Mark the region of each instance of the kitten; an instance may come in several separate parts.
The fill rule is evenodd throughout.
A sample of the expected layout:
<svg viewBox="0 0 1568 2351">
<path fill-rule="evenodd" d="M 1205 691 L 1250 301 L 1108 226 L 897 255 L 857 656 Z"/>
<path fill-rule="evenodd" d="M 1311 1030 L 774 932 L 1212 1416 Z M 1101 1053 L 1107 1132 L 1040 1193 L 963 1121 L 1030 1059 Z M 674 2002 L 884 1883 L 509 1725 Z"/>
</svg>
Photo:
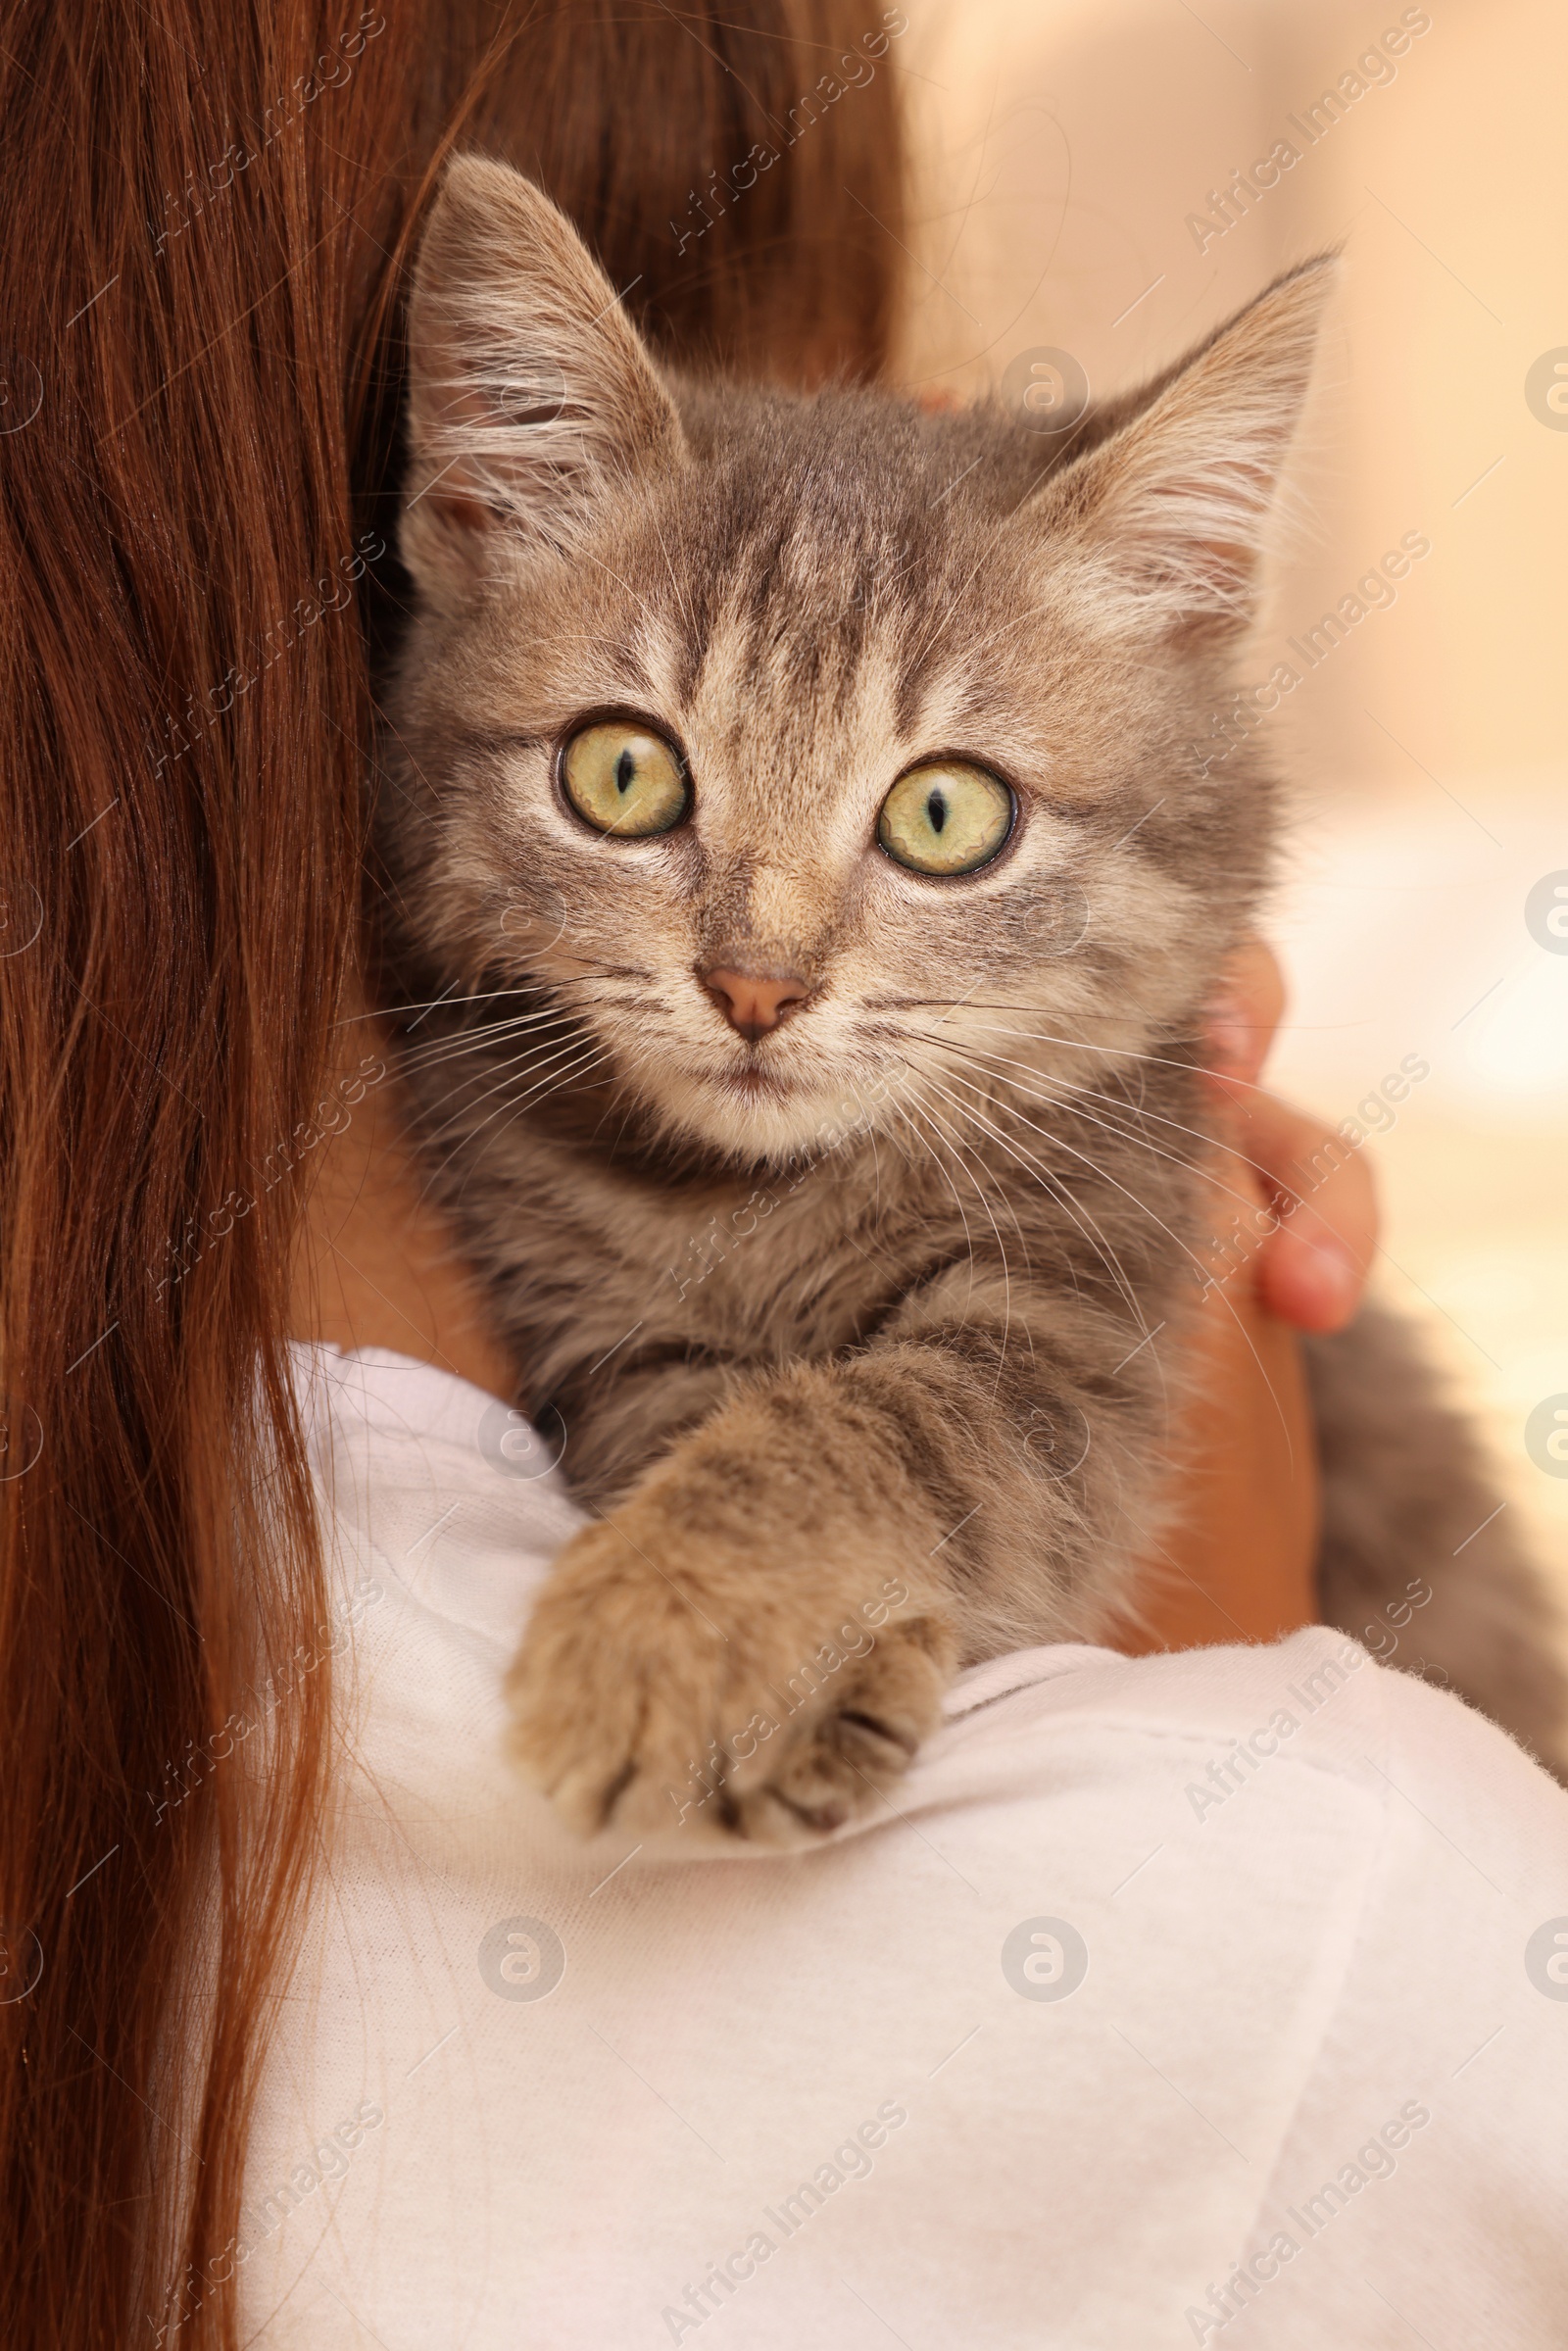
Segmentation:
<svg viewBox="0 0 1568 2351">
<path fill-rule="evenodd" d="M 406 1010 L 398 1051 L 428 1169 L 489 1292 L 528 1412 L 564 1440 L 563 1469 L 595 1520 L 560 1556 L 509 1683 L 517 1758 L 574 1826 L 650 1832 L 683 1817 L 775 1843 L 819 1837 L 892 1786 L 935 1722 L 956 1667 L 1030 1641 L 1092 1639 L 1132 1602 L 1132 1570 L 1161 1534 L 1170 1375 L 1221 1200 L 1203 1166 L 1216 1116 L 1200 1072 L 1201 1009 L 1268 883 L 1279 819 L 1277 784 L 1250 742 L 1210 775 L 1199 751 L 1247 628 L 1263 526 L 1304 392 L 1331 264 L 1298 269 L 1141 393 L 1094 414 L 1057 454 L 994 405 L 935 416 L 867 390 L 807 397 L 672 380 L 660 370 L 572 227 L 529 181 L 471 157 L 452 165 L 423 237 L 410 309 L 410 451 L 400 546 L 416 604 L 389 686 L 377 825 L 385 891 L 383 996 Z M 1358 1633 L 1422 1578 L 1432 1593 L 1402 1649 L 1545 1748 L 1563 1697 L 1542 1590 L 1500 1527 L 1466 1432 L 1435 1402 L 1404 1335 L 1374 1314 L 1312 1351 L 1327 1476 L 1324 1612 Z"/>
</svg>

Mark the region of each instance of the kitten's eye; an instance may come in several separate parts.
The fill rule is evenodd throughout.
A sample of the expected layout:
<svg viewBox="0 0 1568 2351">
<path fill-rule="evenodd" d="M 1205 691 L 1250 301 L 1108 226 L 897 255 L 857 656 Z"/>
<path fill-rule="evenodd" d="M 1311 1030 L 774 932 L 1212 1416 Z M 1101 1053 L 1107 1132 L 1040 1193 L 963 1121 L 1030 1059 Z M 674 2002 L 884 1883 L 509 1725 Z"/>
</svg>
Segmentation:
<svg viewBox="0 0 1568 2351">
<path fill-rule="evenodd" d="M 562 759 L 562 779 L 567 796 L 580 815 L 597 829 L 623 837 L 643 837 L 667 831 L 680 822 L 690 804 L 690 788 L 682 759 L 667 740 L 625 721 L 611 721 L 587 727 L 568 740 Z"/>
<path fill-rule="evenodd" d="M 1011 792 L 999 779 L 982 769 L 959 761 L 938 761 L 913 768 L 895 784 L 883 805 L 878 821 L 878 839 L 884 851 L 898 862 L 918 872 L 947 877 L 970 872 L 990 861 L 1004 845 L 1012 826 L 1014 805 Z"/>
</svg>

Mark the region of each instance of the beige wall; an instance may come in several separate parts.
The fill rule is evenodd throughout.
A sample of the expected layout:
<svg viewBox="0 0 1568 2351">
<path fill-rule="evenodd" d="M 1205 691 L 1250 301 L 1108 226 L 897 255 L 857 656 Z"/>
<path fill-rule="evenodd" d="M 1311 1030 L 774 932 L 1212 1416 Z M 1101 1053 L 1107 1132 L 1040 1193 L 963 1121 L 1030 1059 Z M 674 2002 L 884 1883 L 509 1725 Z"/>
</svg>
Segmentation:
<svg viewBox="0 0 1568 2351">
<path fill-rule="evenodd" d="M 1298 549 L 1284 611 L 1312 618 L 1403 528 L 1425 527 L 1436 551 L 1404 613 L 1377 615 L 1337 675 L 1314 682 L 1298 712 L 1312 749 L 1361 777 L 1417 773 L 1360 715 L 1363 703 L 1409 719 L 1425 762 L 1449 770 L 1548 764 L 1561 755 L 1564 495 L 1568 434 L 1545 430 L 1524 405 L 1526 369 L 1547 348 L 1568 343 L 1568 14 L 1553 0 L 1433 2 L 1430 28 L 1247 217 L 1200 252 L 1185 220 L 1236 165 L 1247 167 L 1402 13 L 1395 6 L 1203 4 L 1208 30 L 1177 0 L 1060 6 L 1034 0 L 916 0 L 908 50 L 924 177 L 907 367 L 911 376 L 972 386 L 1030 344 L 1054 343 L 1078 355 L 1098 388 L 1122 384 L 1215 321 L 1296 257 L 1343 241 L 1349 267 L 1325 359 L 1302 476 L 1317 545 Z"/>
<path fill-rule="evenodd" d="M 1348 266 L 1298 457 L 1256 675 L 1410 529 L 1432 542 L 1389 608 L 1369 612 L 1270 721 L 1300 791 L 1291 881 L 1272 918 L 1295 994 L 1278 1068 L 1296 1091 L 1338 1119 L 1409 1052 L 1433 1067 L 1378 1150 L 1389 1212 L 1384 1292 L 1429 1322 L 1445 1360 L 1493 1428 L 1509 1501 L 1568 1570 L 1568 1480 L 1545 1476 L 1526 1455 L 1522 1425 L 1542 1397 L 1568 1391 L 1568 955 L 1549 954 L 1525 927 L 1525 898 L 1542 874 L 1568 869 L 1568 772 L 1563 734 L 1568 563 L 1568 430 L 1549 429 L 1526 406 L 1525 375 L 1542 354 L 1568 343 L 1568 14 L 1557 0 L 1431 0 L 1430 26 L 1312 147 L 1289 125 L 1405 12 L 1366 1 L 914 0 L 905 53 L 920 167 L 906 373 L 911 382 L 977 389 L 1032 345 L 1070 350 L 1100 392 L 1137 380 L 1306 253 L 1339 242 Z M 1282 136 L 1304 151 L 1276 186 L 1201 252 L 1186 217 Z"/>
</svg>

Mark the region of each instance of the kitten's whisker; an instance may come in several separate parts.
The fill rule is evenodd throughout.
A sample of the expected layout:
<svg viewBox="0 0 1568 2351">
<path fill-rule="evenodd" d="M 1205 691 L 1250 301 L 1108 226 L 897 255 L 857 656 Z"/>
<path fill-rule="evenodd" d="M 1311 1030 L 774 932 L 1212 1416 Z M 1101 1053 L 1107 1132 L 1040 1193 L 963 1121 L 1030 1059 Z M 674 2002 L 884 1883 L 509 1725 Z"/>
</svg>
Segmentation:
<svg viewBox="0 0 1568 2351">
<path fill-rule="evenodd" d="M 1296 1195 L 1269 1170 L 1233 1146 L 1224 1145 L 1180 1122 L 1128 1103 L 1123 1105 L 1098 1090 L 1085 1088 L 1032 1064 L 977 1050 L 970 1056 L 978 1063 L 1001 1063 L 1011 1069 L 1026 1069 L 1041 1083 L 1058 1089 L 1054 1095 L 1040 1094 L 1014 1077 L 1002 1077 L 997 1081 L 1011 1091 L 1049 1106 L 1067 1096 L 1079 1098 L 1064 1104 L 1071 1114 L 1125 1140 L 1196 1177 L 1250 1212 L 1258 1203 L 1221 1178 L 1210 1162 L 1191 1159 L 1176 1151 L 1166 1151 L 1131 1125 L 1127 1126 L 1100 1117 L 1080 1104 L 1094 1100 L 1113 1111 L 1124 1107 L 1129 1120 L 1147 1119 L 1171 1128 L 1217 1151 L 1228 1150 L 1262 1179 L 1269 1188 L 1290 1196 L 1299 1204 L 1302 1196 Z"/>
<path fill-rule="evenodd" d="M 1163 1125 L 1214 1150 L 1223 1148 L 1216 1139 L 1131 1102 L 1080 1085 L 1037 1064 L 988 1053 L 982 1049 L 971 1049 L 966 1058 L 998 1086 L 1048 1105 L 1058 1103 L 1070 1114 L 1117 1135 L 1194 1175 L 1207 1175 L 1205 1163 L 1166 1150 L 1139 1131 L 1138 1121 Z M 1082 1104 L 1092 1102 L 1125 1117 L 1127 1124 L 1098 1116 Z M 1038 1084 L 1055 1089 L 1051 1095 L 1040 1094 L 1008 1071 L 1025 1070 Z M 961 1074 L 950 1063 L 950 1074 Z"/>
<path fill-rule="evenodd" d="M 1138 1196 L 1087 1153 L 1080 1151 L 1062 1136 L 1028 1119 L 1018 1110 L 1010 1114 L 1047 1144 L 1065 1151 L 1084 1165 L 1100 1180 L 1118 1192 L 1159 1228 L 1196 1266 L 1200 1263 L 1195 1254 L 1172 1229 Z M 960 1073 L 950 1070 L 944 1073 L 989 1102 L 991 1098 L 976 1081 L 962 1077 Z M 999 1129 L 991 1128 L 999 1141 L 1004 1141 Z"/>
<path fill-rule="evenodd" d="M 966 1213 L 940 1151 L 933 1149 L 932 1139 L 919 1125 L 916 1115 L 897 1102 L 894 1105 L 896 1113 L 908 1127 L 919 1147 L 920 1159 L 924 1163 L 934 1163 L 952 1195 L 964 1234 L 966 1258 L 970 1279 L 970 1294 L 972 1298 L 975 1270 L 973 1243 Z"/>
<path fill-rule="evenodd" d="M 482 990 L 473 995 L 454 997 L 445 993 L 427 1002 L 388 1003 L 378 1004 L 367 1011 L 348 1016 L 350 1020 L 393 1016 L 411 1012 L 428 1012 L 440 1006 L 455 1007 L 469 1004 L 494 1001 L 498 997 L 524 991 L 514 988 Z"/>
<path fill-rule="evenodd" d="M 1152 1066 L 1172 1068 L 1190 1074 L 1210 1077 L 1250 1092 L 1265 1093 L 1264 1087 L 1237 1078 L 1233 1071 L 1183 1059 L 1140 1052 L 1130 1048 L 1098 1046 L 1084 1040 L 1029 1029 L 982 1028 L 979 1033 L 1007 1035 L 1021 1041 L 1048 1043 L 1094 1054 L 1108 1062 L 1145 1062 Z M 1027 1007 L 986 1004 L 978 1000 L 961 998 L 954 1000 L 875 1000 L 873 1009 L 979 1009 L 1027 1013 Z M 1116 1020 L 1121 1015 L 1083 1015 Z M 957 1029 L 950 1034 L 962 1039 L 967 1032 Z"/>
<path fill-rule="evenodd" d="M 347 1025 L 352 1021 L 384 1017 L 393 1018 L 407 1012 L 429 1012 L 438 1008 L 446 1009 L 512 997 L 536 997 L 548 988 L 581 984 L 602 974 L 597 970 L 554 976 L 545 981 L 531 976 L 511 980 L 506 984 L 463 996 L 444 994 L 426 1002 L 382 1003 L 332 1025 Z M 633 967 L 614 967 L 605 966 L 605 970 L 623 968 L 638 977 L 644 976 Z"/>
<path fill-rule="evenodd" d="M 515 1054 L 492 1085 L 462 1102 L 454 1117 L 428 1139 L 433 1145 L 438 1142 L 471 1110 L 518 1078 L 525 1079 L 537 1070 L 549 1071 L 562 1061 L 584 1050 L 585 1041 L 579 1036 L 540 1060 L 525 1053 Z M 596 1041 L 589 1041 L 586 1048 L 591 1055 L 602 1051 Z M 448 1092 L 442 1099 L 452 1102 L 457 1089 Z"/>
<path fill-rule="evenodd" d="M 960 1169 L 966 1176 L 986 1212 L 995 1240 L 1004 1282 L 1004 1315 L 1001 1351 L 1004 1357 L 1011 1329 L 1011 1271 L 1006 1251 L 984 1186 L 978 1175 L 966 1165 L 968 1155 L 960 1139 L 949 1136 L 951 1147 L 957 1155 Z M 1027 1246 L 1015 1212 L 1000 1193 L 1024 1254 L 1026 1272 L 1031 1270 Z M 946 1124 L 923 1097 L 921 1105 L 938 1134 L 948 1135 Z M 999 1360 L 994 1396 L 1001 1384 L 1003 1366 Z M 1032 1355 L 1033 1351 L 1032 1334 L 1027 1334 Z"/>
<path fill-rule="evenodd" d="M 523 1086 L 521 1098 L 501 1101 L 494 1109 L 475 1125 L 463 1128 L 463 1142 L 466 1149 L 499 1119 L 517 1115 L 531 1107 L 535 1108 L 608 1062 L 609 1057 L 596 1048 L 586 1053 L 580 1060 L 531 1084 L 527 1069 L 515 1072 L 500 1086 L 490 1089 L 481 1101 L 509 1087 Z M 465 1180 L 464 1190 L 477 1165 L 477 1155 Z"/>
<path fill-rule="evenodd" d="M 624 1136 L 628 1125 L 636 1114 L 639 1106 L 637 1097 L 625 1079 L 612 1071 L 612 1082 L 608 1099 L 593 1132 L 593 1141 L 597 1143 L 607 1121 L 618 1107 L 622 1112 L 620 1126 L 614 1141 L 610 1147 L 610 1154 L 612 1158 Z"/>
<path fill-rule="evenodd" d="M 567 1025 L 581 1027 L 574 1010 L 562 1009 L 515 1016 L 502 1022 L 487 1024 L 438 1039 L 400 1054 L 401 1066 L 410 1071 L 427 1069 L 466 1054 L 492 1050 L 510 1040 L 521 1038 L 531 1032 L 537 1043 L 541 1030 Z"/>
<path fill-rule="evenodd" d="M 1142 1304 L 1117 1252 L 1098 1221 L 1059 1175 L 1043 1165 L 1026 1147 L 1017 1147 L 975 1108 L 949 1097 L 960 1113 L 978 1122 L 1016 1163 L 1026 1168 L 1061 1206 L 1101 1263 L 1129 1309 L 1135 1329 L 1146 1335 L 1148 1327 Z"/>
<path fill-rule="evenodd" d="M 914 1099 L 919 1108 L 946 1140 L 950 1149 L 958 1156 L 961 1170 L 979 1191 L 981 1182 L 970 1170 L 969 1161 L 984 1174 L 993 1173 L 970 1142 L 936 1110 L 930 1099 L 931 1072 L 907 1058 L 905 1072 L 914 1083 Z M 1028 1243 L 1010 1202 L 1002 1191 L 997 1196 L 1008 1216 L 1027 1267 L 1032 1271 Z"/>
<path fill-rule="evenodd" d="M 570 1006 L 551 1004 L 546 993 L 536 987 L 499 992 L 531 998 L 529 1009 L 489 1022 L 466 1024 L 414 1047 L 399 1046 L 400 1065 L 409 1070 L 422 1069 L 532 1028 L 537 1029 L 581 1021 L 583 999 Z M 604 995 L 587 1008 L 635 1009 L 640 1016 L 668 1009 L 640 997 L 621 1004 L 613 995 Z"/>
<path fill-rule="evenodd" d="M 511 1114 L 541 1106 L 556 1094 L 592 1076 L 598 1067 L 604 1065 L 606 1057 L 589 1054 L 585 1061 L 563 1072 L 533 1091 L 539 1098 L 536 1102 L 530 1093 L 519 1102 L 503 1102 L 483 1120 L 464 1137 L 465 1148 L 474 1145 L 470 1163 L 457 1192 L 452 1198 L 454 1205 L 462 1200 L 468 1185 L 478 1173 L 486 1151 L 505 1129 L 495 1124 Z M 486 1137 L 485 1130 L 491 1128 L 495 1131 Z M 476 1140 L 481 1136 L 485 1136 L 483 1143 Z"/>
<path fill-rule="evenodd" d="M 1120 1098 L 1063 1077 L 1059 1072 L 1042 1070 L 1039 1063 L 998 1053 L 995 1049 L 977 1046 L 966 1039 L 959 1039 L 966 1051 L 975 1058 L 995 1064 L 1023 1070 L 1036 1077 L 1049 1077 L 1051 1082 L 1103 1102 L 1109 1107 L 1124 1107 L 1128 1113 L 1175 1128 L 1204 1142 L 1210 1141 L 1201 1132 L 1146 1107 L 1142 1095 L 1136 1102 L 1129 1097 Z M 939 1040 L 935 1032 L 918 1031 L 928 1042 L 950 1044 L 954 1041 L 951 1032 Z"/>
<path fill-rule="evenodd" d="M 1289 1422 L 1269 1374 L 1240 1313 L 1222 1286 L 1211 1281 L 1195 1251 L 1142 1200 L 1087 1154 L 1077 1151 L 1070 1143 L 1015 1113 L 1030 1130 L 1079 1159 L 1100 1181 L 1110 1185 L 1144 1213 L 1170 1240 L 1202 1279 L 1205 1296 L 1208 1287 L 1220 1289 L 1221 1300 L 1245 1342 L 1273 1403 L 1286 1439 L 1288 1456 L 1294 1463 L 1294 1450 Z M 974 1083 L 960 1079 L 958 1083 Z"/>
<path fill-rule="evenodd" d="M 970 1105 L 955 1104 L 958 1111 L 973 1116 L 1010 1157 L 1033 1174 L 1036 1180 L 1055 1199 L 1102 1265 L 1113 1289 L 1127 1309 L 1134 1329 L 1146 1340 L 1152 1336 L 1144 1307 L 1132 1279 L 1113 1244 L 1073 1187 L 1043 1164 L 1027 1148 L 1016 1148 Z"/>
<path fill-rule="evenodd" d="M 868 1124 L 865 1136 L 871 1151 L 873 1165 L 873 1200 L 876 1217 L 880 1219 L 882 1204 L 882 1176 L 876 1121 L 872 1119 Z"/>
<path fill-rule="evenodd" d="M 464 1061 L 476 1063 L 474 1077 L 514 1065 L 520 1053 L 540 1052 L 546 1047 L 564 1046 L 585 1041 L 579 1031 L 567 1036 L 554 1034 L 508 1037 L 478 1041 L 468 1046 L 453 1045 L 444 1052 L 426 1056 L 410 1075 L 423 1077 L 439 1069 L 454 1069 Z"/>
<path fill-rule="evenodd" d="M 1214 1160 L 1202 1161 L 1165 1148 L 1131 1124 L 1123 1124 L 1113 1117 L 1104 1117 L 1084 1106 L 1084 1102 L 1104 1099 L 1095 1095 L 1085 1095 L 1082 1101 L 1060 1092 L 1043 1093 L 1008 1076 L 1000 1080 L 1009 1095 L 1016 1095 L 1044 1106 L 1061 1108 L 1065 1113 L 1166 1162 L 1248 1210 L 1258 1203 L 1220 1176 Z M 1215 1145 L 1216 1156 L 1224 1147 Z M 1047 1075 L 1044 1082 L 1050 1086 L 1053 1080 Z"/>
<path fill-rule="evenodd" d="M 410 1058 L 416 1056 L 428 1044 L 449 1042 L 456 1038 L 491 1035 L 518 1022 L 541 1017 L 567 1017 L 575 1007 L 554 1004 L 535 990 L 515 992 L 522 1000 L 522 1009 L 498 1014 L 494 1020 L 480 1020 L 471 1016 L 465 1016 L 450 1026 L 417 1043 L 409 1042 L 407 1032 L 399 1041 L 401 1048 Z"/>
<path fill-rule="evenodd" d="M 420 1201 L 439 1194 L 440 1181 L 451 1159 L 443 1160 L 436 1148 L 456 1127 L 461 1127 L 466 1111 L 507 1086 L 526 1082 L 539 1064 L 519 1055 L 492 1088 L 473 1102 L 465 1103 L 433 1133 L 426 1131 L 419 1137 L 430 1160 L 429 1171 L 419 1193 Z M 583 1064 L 558 1071 L 553 1078 L 540 1079 L 537 1084 L 548 1087 L 571 1082 L 583 1074 L 583 1068 L 594 1059 L 594 1051 L 588 1052 Z M 467 1141 L 492 1122 L 487 1118 L 464 1137 Z M 454 1199 L 460 1200 L 474 1171 L 471 1167 Z M 499 1116 L 510 1106 L 504 1102 L 492 1116 Z M 441 1099 L 452 1102 L 454 1089 Z"/>
<path fill-rule="evenodd" d="M 1098 1222 L 1060 1176 L 1047 1167 L 1024 1147 L 1016 1147 L 997 1129 L 988 1130 L 1004 1151 L 1054 1199 L 1102 1265 L 1112 1287 L 1126 1303 L 1136 1329 L 1146 1328 L 1141 1303 L 1116 1250 Z M 989 1124 L 972 1104 L 955 1104 L 960 1114 L 985 1130 Z"/>
</svg>

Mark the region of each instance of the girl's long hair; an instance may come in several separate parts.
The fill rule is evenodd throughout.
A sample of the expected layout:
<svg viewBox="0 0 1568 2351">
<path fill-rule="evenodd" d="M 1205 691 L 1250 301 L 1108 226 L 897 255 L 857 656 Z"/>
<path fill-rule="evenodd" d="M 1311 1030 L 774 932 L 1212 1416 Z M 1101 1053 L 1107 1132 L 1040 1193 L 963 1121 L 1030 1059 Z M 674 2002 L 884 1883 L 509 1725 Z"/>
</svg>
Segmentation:
<svg viewBox="0 0 1568 2351">
<path fill-rule="evenodd" d="M 835 0 L 593 0 L 558 7 L 466 0 L 0 0 L 0 2340 L 25 2351 L 235 2344 L 235 2239 L 245 2143 L 270 2019 L 317 1855 L 336 1645 L 286 1348 L 290 1266 L 358 906 L 371 693 L 365 592 L 396 603 L 396 568 L 379 550 L 398 402 L 398 292 L 419 210 L 453 143 L 482 144 L 539 174 L 574 215 L 666 354 L 693 365 L 873 374 L 885 360 L 903 223 L 893 57 L 835 75 L 836 59 L 883 22 Z"/>
</svg>

